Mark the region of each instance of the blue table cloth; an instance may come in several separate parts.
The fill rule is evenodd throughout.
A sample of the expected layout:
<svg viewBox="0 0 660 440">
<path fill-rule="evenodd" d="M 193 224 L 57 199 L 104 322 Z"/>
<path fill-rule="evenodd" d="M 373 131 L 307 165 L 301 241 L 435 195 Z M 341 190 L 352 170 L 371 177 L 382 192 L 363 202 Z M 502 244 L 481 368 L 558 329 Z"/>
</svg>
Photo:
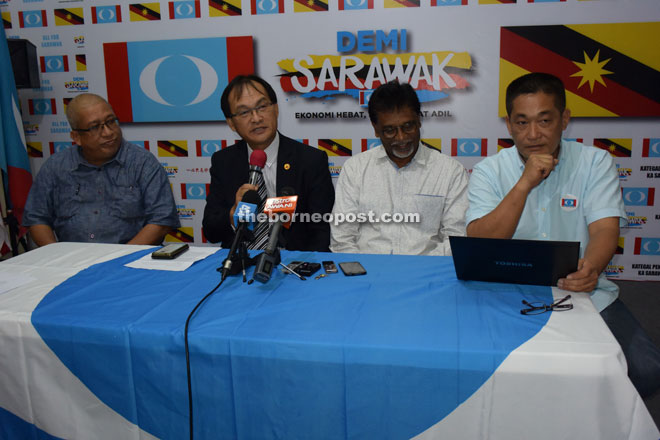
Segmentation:
<svg viewBox="0 0 660 440">
<path fill-rule="evenodd" d="M 366 276 L 346 277 L 340 273 L 304 281 L 276 270 L 268 284 L 244 284 L 240 276 L 229 277 L 192 318 L 189 335 L 194 405 L 195 438 L 304 439 L 368 438 L 396 439 L 413 437 L 444 418 L 476 391 L 510 353 L 544 327 L 550 314 L 521 316 L 522 300 L 552 302 L 551 288 L 545 287 L 458 281 L 450 257 L 337 254 L 282 252 L 283 261 L 360 261 L 367 270 Z M 183 334 L 185 319 L 197 302 L 221 281 L 217 269 L 228 252 L 224 249 L 182 272 L 157 271 L 124 267 L 151 251 L 146 250 L 85 269 L 48 293 L 32 314 L 32 324 L 55 354 L 99 399 L 137 426 L 159 438 L 179 439 L 188 437 L 188 398 Z"/>
</svg>

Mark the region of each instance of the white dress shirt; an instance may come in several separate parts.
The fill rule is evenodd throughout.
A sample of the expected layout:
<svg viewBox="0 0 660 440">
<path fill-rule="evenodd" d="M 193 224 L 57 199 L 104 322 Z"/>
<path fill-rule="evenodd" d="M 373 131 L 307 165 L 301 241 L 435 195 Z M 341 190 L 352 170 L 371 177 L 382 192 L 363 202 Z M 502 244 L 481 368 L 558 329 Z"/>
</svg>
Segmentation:
<svg viewBox="0 0 660 440">
<path fill-rule="evenodd" d="M 400 168 L 389 159 L 382 145 L 359 154 L 345 162 L 336 187 L 336 196 L 333 211 L 335 221 L 331 225 L 331 247 L 332 252 L 451 255 L 448 235 L 465 235 L 464 215 L 468 205 L 467 196 L 468 175 L 463 166 L 457 161 L 421 143 L 415 155 L 406 166 Z M 420 217 L 419 223 L 347 222 L 336 224 L 337 214 L 368 214 L 371 211 L 376 219 L 383 219 L 382 215 L 418 213 Z"/>
</svg>

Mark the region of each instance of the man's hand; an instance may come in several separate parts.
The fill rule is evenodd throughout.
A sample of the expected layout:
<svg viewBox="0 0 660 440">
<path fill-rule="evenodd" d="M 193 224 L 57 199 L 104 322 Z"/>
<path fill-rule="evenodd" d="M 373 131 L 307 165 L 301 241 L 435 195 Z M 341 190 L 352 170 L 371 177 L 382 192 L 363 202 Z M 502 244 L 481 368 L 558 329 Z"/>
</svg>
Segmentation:
<svg viewBox="0 0 660 440">
<path fill-rule="evenodd" d="M 566 278 L 559 279 L 557 287 L 564 290 L 579 292 L 590 292 L 595 289 L 598 281 L 599 273 L 595 266 L 587 260 L 583 258 L 578 261 L 578 269 L 577 271 L 567 275 Z"/>
<path fill-rule="evenodd" d="M 235 198 L 235 202 L 229 212 L 230 216 L 230 224 L 233 224 L 233 218 L 236 207 L 241 202 L 244 195 L 247 191 L 251 190 L 258 191 L 258 185 L 253 185 L 246 183 L 239 187 L 236 193 Z"/>
<path fill-rule="evenodd" d="M 525 163 L 525 168 L 519 182 L 528 191 L 534 188 L 546 178 L 547 178 L 559 161 L 550 154 L 531 154 Z"/>
</svg>

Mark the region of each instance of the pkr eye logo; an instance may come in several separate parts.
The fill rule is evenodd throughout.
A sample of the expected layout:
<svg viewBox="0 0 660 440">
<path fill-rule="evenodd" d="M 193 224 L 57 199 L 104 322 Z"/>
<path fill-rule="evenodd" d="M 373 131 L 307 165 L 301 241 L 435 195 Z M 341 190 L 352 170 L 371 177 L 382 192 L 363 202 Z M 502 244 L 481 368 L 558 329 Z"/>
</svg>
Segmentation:
<svg viewBox="0 0 660 440">
<path fill-rule="evenodd" d="M 72 146 L 73 146 L 73 142 L 51 142 L 49 143 L 50 151 L 51 155 L 58 153 Z"/>
<path fill-rule="evenodd" d="M 635 237 L 634 254 L 636 255 L 660 255 L 660 238 L 649 238 Z"/>
<path fill-rule="evenodd" d="M 201 84 L 197 96 L 191 101 L 183 105 L 188 106 L 202 102 L 211 96 L 216 89 L 218 84 L 218 77 L 214 69 L 210 64 L 199 58 L 187 55 L 181 55 L 193 63 L 197 69 L 201 78 Z M 166 56 L 155 60 L 148 64 L 142 71 L 139 77 L 139 83 L 141 88 L 145 95 L 155 102 L 168 106 L 176 105 L 166 101 L 159 92 L 156 77 L 161 64 L 166 60 L 176 56 Z M 176 77 L 178 72 L 171 72 L 172 77 Z M 176 63 L 180 66 L 182 64 Z"/>
<path fill-rule="evenodd" d="M 190 121 L 222 120 L 223 116 L 219 108 L 220 94 L 230 79 L 238 73 L 250 73 L 254 71 L 252 37 L 229 37 L 180 40 L 115 43 L 104 43 L 104 51 L 109 101 L 123 122 L 137 122 Z"/>
<path fill-rule="evenodd" d="M 19 11 L 19 23 L 21 28 L 43 27 L 47 26 L 46 15 L 45 10 L 35 10 L 31 11 Z"/>
<path fill-rule="evenodd" d="M 51 115 L 56 114 L 56 110 L 55 99 L 28 99 L 29 115 Z"/>
<path fill-rule="evenodd" d="M 622 192 L 624 204 L 628 206 L 654 206 L 654 196 L 655 188 L 622 188 Z"/>
<path fill-rule="evenodd" d="M 259 10 L 264 12 L 265 13 L 271 13 L 276 10 L 277 6 L 278 6 L 275 0 L 270 0 L 267 2 L 266 0 L 263 0 L 259 1 L 258 6 Z"/>
<path fill-rule="evenodd" d="M 198 140 L 196 142 L 197 156 L 202 157 L 207 157 L 212 156 L 215 152 L 220 150 L 225 147 L 226 147 L 227 141 L 221 140 Z"/>
<path fill-rule="evenodd" d="M 99 21 L 106 22 L 111 22 L 115 21 L 116 17 L 116 14 L 112 7 L 107 7 L 109 8 L 103 8 L 99 10 L 98 11 L 98 15 Z"/>
<path fill-rule="evenodd" d="M 457 139 L 452 139 L 452 156 L 465 156 L 472 157 L 485 156 L 487 151 L 487 139 L 483 138 L 459 138 Z"/>
<path fill-rule="evenodd" d="M 369 9 L 373 9 L 373 0 L 339 0 L 339 10 L 350 10 Z"/>
<path fill-rule="evenodd" d="M 41 71 L 44 72 L 64 72 L 68 71 L 68 58 L 66 55 L 62 56 L 49 56 L 41 57 L 42 68 Z"/>
<path fill-rule="evenodd" d="M 460 143 L 458 146 L 459 152 L 460 150 L 461 155 L 475 155 L 480 152 L 481 148 L 481 145 L 474 141 L 467 141 Z"/>
<path fill-rule="evenodd" d="M 643 141 L 642 157 L 660 157 L 660 138 L 645 138 Z"/>
<path fill-rule="evenodd" d="M 181 193 L 182 199 L 186 199 L 205 200 L 207 195 L 209 184 L 199 183 L 181 183 Z"/>
<path fill-rule="evenodd" d="M 369 138 L 367 139 L 362 139 L 362 150 L 363 152 L 369 150 L 378 146 L 381 144 L 380 139 L 374 138 Z"/>
<path fill-rule="evenodd" d="M 181 1 L 169 1 L 170 14 L 170 18 L 177 19 L 200 18 L 200 4 L 199 0 L 185 0 Z"/>
</svg>

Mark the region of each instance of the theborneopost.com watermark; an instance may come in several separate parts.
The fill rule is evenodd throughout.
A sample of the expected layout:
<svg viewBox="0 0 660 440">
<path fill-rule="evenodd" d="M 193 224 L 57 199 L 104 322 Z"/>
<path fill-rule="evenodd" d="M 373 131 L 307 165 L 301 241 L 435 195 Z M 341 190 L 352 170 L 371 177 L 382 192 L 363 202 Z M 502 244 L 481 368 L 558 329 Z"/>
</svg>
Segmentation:
<svg viewBox="0 0 660 440">
<path fill-rule="evenodd" d="M 292 214 L 284 212 L 277 212 L 269 214 L 263 212 L 256 214 L 248 214 L 244 217 L 244 221 L 253 222 L 263 222 L 269 220 L 273 222 L 281 221 L 283 223 L 295 222 L 308 223 L 319 223 L 326 222 L 330 224 L 338 225 L 344 223 L 420 223 L 420 213 L 383 213 L 379 215 L 370 210 L 369 212 L 349 213 L 301 213 L 295 212 Z"/>
</svg>

